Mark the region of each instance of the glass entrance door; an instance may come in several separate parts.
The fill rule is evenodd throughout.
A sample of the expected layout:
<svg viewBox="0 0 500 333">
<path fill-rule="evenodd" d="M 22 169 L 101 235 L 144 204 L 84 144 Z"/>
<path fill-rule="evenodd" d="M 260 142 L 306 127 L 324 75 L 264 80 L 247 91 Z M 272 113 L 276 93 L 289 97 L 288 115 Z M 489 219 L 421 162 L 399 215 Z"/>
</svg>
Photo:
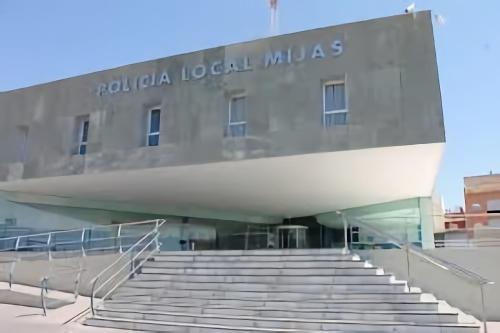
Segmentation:
<svg viewBox="0 0 500 333">
<path fill-rule="evenodd" d="M 307 231 L 308 227 L 299 225 L 285 225 L 277 227 L 278 238 L 279 244 L 279 248 L 307 248 Z"/>
</svg>

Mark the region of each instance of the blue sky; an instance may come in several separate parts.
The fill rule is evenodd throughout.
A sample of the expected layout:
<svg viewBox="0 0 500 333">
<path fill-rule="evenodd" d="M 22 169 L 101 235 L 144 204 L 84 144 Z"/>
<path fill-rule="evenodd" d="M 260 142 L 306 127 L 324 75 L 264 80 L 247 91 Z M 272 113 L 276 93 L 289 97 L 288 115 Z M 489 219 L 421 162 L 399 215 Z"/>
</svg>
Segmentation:
<svg viewBox="0 0 500 333">
<path fill-rule="evenodd" d="M 0 91 L 8 90 L 127 64 L 210 47 L 265 37 L 269 35 L 269 13 L 266 0 L 169 0 L 147 1 L 108 0 L 50 1 L 0 0 Z M 463 176 L 500 172 L 500 0 L 485 0 L 416 0 L 417 9 L 430 9 L 446 18 L 446 25 L 440 26 L 434 25 L 447 138 L 447 145 L 438 181 L 438 189 L 444 197 L 447 208 L 463 203 Z M 411 1 L 389 0 L 368 1 L 354 0 L 279 0 L 279 32 L 285 33 L 402 13 L 404 9 Z"/>
</svg>

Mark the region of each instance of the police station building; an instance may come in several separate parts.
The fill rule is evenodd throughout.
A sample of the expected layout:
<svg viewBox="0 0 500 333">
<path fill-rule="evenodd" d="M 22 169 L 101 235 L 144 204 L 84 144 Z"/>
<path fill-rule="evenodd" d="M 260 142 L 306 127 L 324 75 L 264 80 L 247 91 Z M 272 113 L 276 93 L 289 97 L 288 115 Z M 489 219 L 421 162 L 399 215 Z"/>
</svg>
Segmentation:
<svg viewBox="0 0 500 333">
<path fill-rule="evenodd" d="M 162 235 L 164 249 L 177 249 L 189 238 L 201 249 L 288 247 L 279 236 L 300 230 L 301 247 L 331 247 L 342 240 L 339 212 L 368 220 L 391 232 L 412 228 L 411 237 L 431 243 L 433 235 L 431 198 L 445 142 L 442 108 L 430 12 L 420 12 L 413 15 L 404 15 L 305 31 L 168 57 L 0 93 L 0 238 L 15 233 L 78 228 L 84 226 L 112 224 L 166 217 L 168 222 Z"/>
</svg>

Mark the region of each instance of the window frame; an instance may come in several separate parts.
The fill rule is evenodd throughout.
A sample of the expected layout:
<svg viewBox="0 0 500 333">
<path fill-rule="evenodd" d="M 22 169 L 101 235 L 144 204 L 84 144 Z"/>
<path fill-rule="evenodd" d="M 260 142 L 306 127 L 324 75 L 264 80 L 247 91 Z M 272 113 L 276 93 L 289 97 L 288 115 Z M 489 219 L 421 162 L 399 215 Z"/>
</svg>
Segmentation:
<svg viewBox="0 0 500 333">
<path fill-rule="evenodd" d="M 88 138 L 90 131 L 90 118 L 87 114 L 86 116 L 81 116 L 79 119 L 79 123 L 77 147 L 77 155 L 85 155 L 87 154 L 88 142 Z M 84 140 L 84 136 L 85 124 L 87 124 L 87 136 L 86 140 Z M 82 154 L 82 147 L 85 147 L 85 150 Z"/>
<path fill-rule="evenodd" d="M 226 129 L 227 137 L 246 137 L 248 129 L 247 128 L 247 110 L 246 106 L 247 100 L 247 94 L 245 93 L 238 93 L 240 94 L 235 94 L 230 96 L 228 106 L 228 113 L 227 124 Z M 232 122 L 231 120 L 232 108 L 233 100 L 238 99 L 240 98 L 244 98 L 245 108 L 245 120 L 243 121 Z M 244 135 L 240 136 L 233 136 L 232 134 L 231 127 L 234 126 L 242 126 L 240 125 L 245 125 L 245 131 Z"/>
<path fill-rule="evenodd" d="M 322 88 L 323 102 L 322 122 L 324 127 L 326 128 L 338 126 L 343 126 L 347 125 L 348 105 L 348 97 L 346 81 L 345 79 L 343 80 L 330 80 L 323 82 Z M 345 108 L 343 109 L 326 111 L 326 90 L 327 86 L 341 85 L 342 83 L 344 86 L 344 90 Z M 339 114 L 344 112 L 346 115 L 346 124 L 334 124 L 330 126 L 326 126 L 326 115 Z"/>
<path fill-rule="evenodd" d="M 146 146 L 151 147 L 159 146 L 160 145 L 159 138 L 160 140 L 161 126 L 161 117 L 162 111 L 160 106 L 158 106 L 148 109 L 147 113 L 146 142 Z M 156 132 L 151 132 L 152 124 L 151 122 L 152 118 L 152 113 L 158 110 L 159 112 L 159 120 L 158 131 Z M 156 145 L 150 145 L 150 141 L 149 140 L 151 136 L 158 136 L 158 144 Z"/>
</svg>

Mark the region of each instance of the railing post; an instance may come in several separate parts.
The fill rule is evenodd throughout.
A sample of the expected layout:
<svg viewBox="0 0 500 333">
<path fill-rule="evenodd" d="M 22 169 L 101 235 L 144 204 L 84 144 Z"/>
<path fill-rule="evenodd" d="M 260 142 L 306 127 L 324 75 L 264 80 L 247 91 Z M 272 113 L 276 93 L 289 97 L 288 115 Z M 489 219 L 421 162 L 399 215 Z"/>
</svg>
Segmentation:
<svg viewBox="0 0 500 333">
<path fill-rule="evenodd" d="M 133 278 L 135 274 L 135 263 L 133 251 L 131 251 L 130 254 L 131 257 L 130 261 L 131 273 L 130 277 Z"/>
<path fill-rule="evenodd" d="M 84 228 L 82 229 L 81 240 L 81 245 L 82 257 L 85 257 L 86 256 L 85 247 L 85 235 L 86 229 Z"/>
<path fill-rule="evenodd" d="M 16 263 L 18 259 L 18 251 L 20 243 L 20 240 L 21 236 L 18 236 L 16 239 L 15 245 L 14 249 L 16 253 L 16 261 L 12 262 L 9 273 L 9 289 L 11 289 L 12 288 L 14 271 L 15 269 Z"/>
<path fill-rule="evenodd" d="M 348 238 L 348 225 L 346 215 L 337 210 L 337 214 L 341 216 L 343 224 L 344 232 L 344 247 L 342 251 L 342 254 L 347 254 L 349 253 Z"/>
<path fill-rule="evenodd" d="M 12 289 L 13 279 L 14 272 L 17 260 L 12 262 L 11 263 L 9 273 L 9 289 Z"/>
<path fill-rule="evenodd" d="M 159 240 L 158 241 L 159 235 L 159 219 L 157 219 L 155 225 L 155 230 L 154 228 L 155 234 L 155 246 L 157 251 L 159 251 L 160 247 Z"/>
<path fill-rule="evenodd" d="M 95 315 L 95 308 L 94 304 L 95 294 L 95 287 L 97 282 L 99 278 L 97 276 L 92 283 L 91 298 L 90 302 L 91 312 L 94 317 Z"/>
<path fill-rule="evenodd" d="M 46 277 L 44 277 L 41 282 L 41 303 L 44 316 L 47 316 L 47 312 L 46 303 L 45 299 L 44 292 L 47 293 L 48 291 L 48 278 Z"/>
<path fill-rule="evenodd" d="M 51 249 L 50 245 L 52 236 L 52 233 L 50 233 L 48 234 L 47 243 L 47 247 L 48 257 L 50 261 L 52 259 L 51 254 Z"/>
<path fill-rule="evenodd" d="M 80 266 L 80 270 L 79 270 L 75 280 L 75 281 L 74 297 L 75 303 L 79 295 L 79 288 L 82 271 L 83 269 L 81 265 Z"/>
<path fill-rule="evenodd" d="M 119 244 L 119 253 L 123 253 L 121 237 L 121 234 L 122 224 L 119 224 L 118 226 L 117 237 Z"/>
<path fill-rule="evenodd" d="M 485 302 L 484 295 L 484 284 L 482 283 L 478 286 L 480 286 L 481 299 L 482 307 L 482 320 L 484 329 L 484 333 L 488 333 L 487 322 L 487 318 Z"/>
<path fill-rule="evenodd" d="M 405 219 L 405 242 L 404 247 L 405 245 L 405 251 L 407 266 L 407 282 L 408 290 L 410 293 L 411 285 L 411 278 L 410 265 L 409 248 L 408 229 L 408 222 L 406 217 Z"/>
</svg>

